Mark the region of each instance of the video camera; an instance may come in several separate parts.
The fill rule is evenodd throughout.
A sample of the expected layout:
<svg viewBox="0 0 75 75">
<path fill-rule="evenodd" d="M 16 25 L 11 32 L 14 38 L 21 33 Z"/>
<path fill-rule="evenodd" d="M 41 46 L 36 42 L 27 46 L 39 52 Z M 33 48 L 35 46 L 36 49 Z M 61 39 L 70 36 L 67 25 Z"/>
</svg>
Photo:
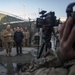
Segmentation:
<svg viewBox="0 0 75 75">
<path fill-rule="evenodd" d="M 42 28 L 44 26 L 50 26 L 55 27 L 53 26 L 58 26 L 60 22 L 60 20 L 56 20 L 55 12 L 53 11 L 48 12 L 50 13 L 45 13 L 48 11 L 43 10 L 40 12 L 38 13 L 42 15 L 38 18 L 37 17 L 36 24 L 37 29 L 38 28 Z"/>
</svg>

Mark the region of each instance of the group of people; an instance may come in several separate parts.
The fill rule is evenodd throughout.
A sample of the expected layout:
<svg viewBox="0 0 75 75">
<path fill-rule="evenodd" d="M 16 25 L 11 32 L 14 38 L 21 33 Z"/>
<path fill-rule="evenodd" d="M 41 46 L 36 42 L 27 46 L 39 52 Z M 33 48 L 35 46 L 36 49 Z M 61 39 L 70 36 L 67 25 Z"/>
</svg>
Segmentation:
<svg viewBox="0 0 75 75">
<path fill-rule="evenodd" d="M 6 29 L 2 30 L 0 34 L 0 46 L 5 49 L 6 49 L 6 54 L 7 56 L 11 56 L 12 47 L 15 45 L 16 49 L 16 53 L 17 55 L 22 54 L 22 46 L 26 46 L 24 47 L 29 46 L 29 39 L 30 35 L 28 30 L 26 26 L 24 29 L 19 27 L 17 27 L 13 29 L 12 30 L 10 25 L 7 25 Z M 13 44 L 14 44 L 14 45 L 13 46 Z"/>
</svg>

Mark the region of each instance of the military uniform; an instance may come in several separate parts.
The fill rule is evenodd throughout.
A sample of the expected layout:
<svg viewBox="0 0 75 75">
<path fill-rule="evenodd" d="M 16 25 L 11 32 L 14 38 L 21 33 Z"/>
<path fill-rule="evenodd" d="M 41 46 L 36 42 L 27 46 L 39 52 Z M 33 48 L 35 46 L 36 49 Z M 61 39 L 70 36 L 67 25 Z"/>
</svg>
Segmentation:
<svg viewBox="0 0 75 75">
<path fill-rule="evenodd" d="M 25 45 L 28 46 L 29 46 L 29 39 L 30 35 L 28 29 L 25 33 Z"/>
<path fill-rule="evenodd" d="M 47 57 L 38 59 L 35 61 L 36 63 L 33 63 L 33 65 L 31 67 L 28 67 L 28 69 L 27 70 L 25 69 L 25 72 L 24 71 L 23 72 L 21 70 L 19 71 L 19 75 L 75 75 L 75 59 L 72 59 L 72 60 L 67 61 L 62 64 L 62 65 L 59 64 L 59 62 L 61 63 L 61 61 L 57 61 L 57 59 L 60 59 L 58 56 L 60 55 L 57 56 L 57 55 L 53 54 L 48 55 Z M 57 61 L 56 63 L 55 61 Z M 62 56 L 61 56 L 62 57 Z M 57 66 L 56 66 L 57 65 Z M 60 66 L 59 65 L 60 65 Z M 30 68 L 30 69 L 29 69 Z"/>
<path fill-rule="evenodd" d="M 3 34 L 2 34 L 4 38 L 4 41 L 5 45 L 4 46 L 6 50 L 7 55 L 10 55 L 12 47 L 13 47 L 13 30 L 11 29 L 7 30 L 6 28 L 3 32 Z"/>
<path fill-rule="evenodd" d="M 22 43 L 25 48 L 25 31 L 23 31 L 24 38 L 23 39 L 23 43 Z"/>
<path fill-rule="evenodd" d="M 4 30 L 1 31 L 1 37 L 2 43 L 2 47 L 4 50 L 4 43 L 5 45 L 4 40 L 3 34 Z"/>
</svg>

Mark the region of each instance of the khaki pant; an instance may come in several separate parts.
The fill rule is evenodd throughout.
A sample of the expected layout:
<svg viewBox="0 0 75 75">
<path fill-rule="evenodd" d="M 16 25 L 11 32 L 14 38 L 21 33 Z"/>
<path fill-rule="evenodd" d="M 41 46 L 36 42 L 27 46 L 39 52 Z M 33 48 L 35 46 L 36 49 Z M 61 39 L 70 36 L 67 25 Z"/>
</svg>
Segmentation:
<svg viewBox="0 0 75 75">
<path fill-rule="evenodd" d="M 11 50 L 13 46 L 13 42 L 5 42 L 5 45 L 6 53 L 11 53 Z"/>
<path fill-rule="evenodd" d="M 22 46 L 25 47 L 25 39 L 23 39 Z"/>
<path fill-rule="evenodd" d="M 25 46 L 29 46 L 29 39 L 25 39 Z"/>
</svg>

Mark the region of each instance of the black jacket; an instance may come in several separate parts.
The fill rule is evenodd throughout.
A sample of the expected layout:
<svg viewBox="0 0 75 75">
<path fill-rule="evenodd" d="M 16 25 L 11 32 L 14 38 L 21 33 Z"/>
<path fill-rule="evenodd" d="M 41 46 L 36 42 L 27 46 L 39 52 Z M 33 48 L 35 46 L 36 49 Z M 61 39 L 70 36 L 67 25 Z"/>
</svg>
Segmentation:
<svg viewBox="0 0 75 75">
<path fill-rule="evenodd" d="M 14 34 L 14 41 L 17 43 L 21 43 L 23 39 L 23 37 L 24 37 L 22 32 L 21 31 L 19 32 L 16 31 Z"/>
</svg>

